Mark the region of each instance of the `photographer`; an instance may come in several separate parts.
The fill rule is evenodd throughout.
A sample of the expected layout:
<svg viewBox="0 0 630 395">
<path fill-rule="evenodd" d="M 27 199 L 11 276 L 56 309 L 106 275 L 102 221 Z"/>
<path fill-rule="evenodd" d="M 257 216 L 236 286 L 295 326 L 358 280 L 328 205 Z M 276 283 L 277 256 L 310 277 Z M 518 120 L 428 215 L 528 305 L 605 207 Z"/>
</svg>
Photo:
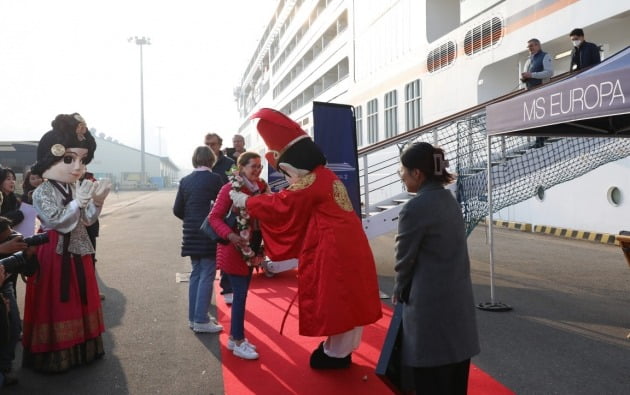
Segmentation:
<svg viewBox="0 0 630 395">
<path fill-rule="evenodd" d="M 6 271 L 6 277 L 2 282 L 0 289 L 0 295 L 3 299 L 0 303 L 0 382 L 4 385 L 13 385 L 19 381 L 12 371 L 12 364 L 15 357 L 15 347 L 18 341 L 21 330 L 20 314 L 16 300 L 13 285 L 17 278 L 17 273 L 23 273 L 29 275 L 34 271 L 27 267 L 37 267 L 36 251 L 38 246 L 29 246 L 19 233 L 12 231 L 10 219 L 0 216 L 0 266 L 3 276 Z"/>
</svg>

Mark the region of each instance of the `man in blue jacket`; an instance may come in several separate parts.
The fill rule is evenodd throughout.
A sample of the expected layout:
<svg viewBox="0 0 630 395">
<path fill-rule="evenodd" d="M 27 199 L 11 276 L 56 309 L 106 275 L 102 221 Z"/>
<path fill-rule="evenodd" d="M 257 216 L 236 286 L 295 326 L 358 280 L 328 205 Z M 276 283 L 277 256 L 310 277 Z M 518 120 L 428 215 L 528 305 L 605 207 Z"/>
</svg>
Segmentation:
<svg viewBox="0 0 630 395">
<path fill-rule="evenodd" d="M 571 54 L 571 62 L 570 71 L 574 71 L 589 67 L 601 63 L 600 49 L 598 45 L 585 41 L 584 36 L 584 31 L 580 27 L 572 30 L 569 35 L 574 47 Z"/>
</svg>

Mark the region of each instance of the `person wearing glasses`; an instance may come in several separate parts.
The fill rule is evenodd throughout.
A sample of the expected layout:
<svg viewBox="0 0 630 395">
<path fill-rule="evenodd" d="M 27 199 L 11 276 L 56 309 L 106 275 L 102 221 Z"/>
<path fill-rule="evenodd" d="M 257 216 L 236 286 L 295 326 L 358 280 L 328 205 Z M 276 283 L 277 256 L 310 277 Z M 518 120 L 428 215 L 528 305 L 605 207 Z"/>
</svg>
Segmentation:
<svg viewBox="0 0 630 395">
<path fill-rule="evenodd" d="M 245 316 L 247 295 L 252 275 L 253 268 L 262 262 L 264 255 L 262 244 L 262 236 L 258 221 L 244 214 L 243 208 L 233 207 L 233 202 L 230 195 L 235 183 L 241 183 L 239 189 L 244 195 L 251 196 L 259 195 L 270 191 L 267 184 L 261 177 L 262 167 L 260 155 L 254 152 L 245 152 L 237 159 L 238 173 L 233 182 L 225 184 L 220 190 L 209 216 L 210 224 L 220 238 L 229 240 L 229 244 L 217 244 L 217 264 L 228 277 L 233 290 L 233 299 L 230 322 L 230 333 L 226 346 L 234 355 L 243 359 L 251 360 L 258 359 L 259 355 L 255 347 L 245 336 Z M 237 210 L 237 221 L 240 225 L 232 228 L 225 223 L 224 219 L 229 210 Z"/>
</svg>

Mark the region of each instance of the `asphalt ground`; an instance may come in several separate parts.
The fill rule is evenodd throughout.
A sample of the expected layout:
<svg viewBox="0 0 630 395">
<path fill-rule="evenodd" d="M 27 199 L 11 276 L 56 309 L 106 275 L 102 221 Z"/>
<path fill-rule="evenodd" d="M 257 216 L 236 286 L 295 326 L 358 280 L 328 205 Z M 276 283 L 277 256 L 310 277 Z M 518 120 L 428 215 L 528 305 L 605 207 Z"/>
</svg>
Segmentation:
<svg viewBox="0 0 630 395">
<path fill-rule="evenodd" d="M 630 270 L 619 247 L 537 234 L 495 229 L 494 300 L 509 304 L 514 310 L 507 312 L 477 311 L 482 353 L 472 360 L 478 366 L 518 394 L 628 394 L 630 387 L 630 341 L 626 337 L 630 329 Z M 3 393 L 28 394 L 224 394 L 221 372 L 220 347 L 217 334 L 193 334 L 187 325 L 187 282 L 176 282 L 176 274 L 190 272 L 189 259 L 180 257 L 181 223 L 172 213 L 175 190 L 154 192 L 122 192 L 108 196 L 101 220 L 101 235 L 97 241 L 97 269 L 101 291 L 107 297 L 103 304 L 106 327 L 104 338 L 106 354 L 102 360 L 61 374 L 40 374 L 21 368 L 21 350 L 19 345 L 14 367 L 21 382 L 16 386 L 2 388 Z M 491 302 L 486 227 L 478 227 L 468 239 L 476 303 Z M 392 287 L 392 276 L 384 275 L 379 278 L 382 292 L 389 293 Z M 18 299 L 23 302 L 24 284 L 18 284 Z"/>
</svg>

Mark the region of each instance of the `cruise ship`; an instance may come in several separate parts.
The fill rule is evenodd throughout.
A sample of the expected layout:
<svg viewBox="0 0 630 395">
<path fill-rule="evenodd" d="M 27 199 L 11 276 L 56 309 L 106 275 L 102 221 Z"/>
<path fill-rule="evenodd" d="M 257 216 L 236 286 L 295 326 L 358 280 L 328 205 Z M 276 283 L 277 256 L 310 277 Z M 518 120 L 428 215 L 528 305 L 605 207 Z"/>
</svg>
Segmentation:
<svg viewBox="0 0 630 395">
<path fill-rule="evenodd" d="M 528 56 L 527 41 L 535 37 L 541 41 L 543 50 L 552 57 L 555 77 L 569 73 L 571 44 L 568 33 L 575 28 L 584 28 L 586 40 L 600 46 L 602 60 L 630 46 L 630 2 L 618 0 L 280 0 L 234 93 L 242 123 L 239 132 L 244 135 L 248 149 L 264 152 L 264 145 L 248 117 L 260 107 L 270 107 L 281 111 L 300 123 L 307 132 L 313 133 L 312 101 L 353 105 L 363 193 L 361 198 L 368 218 L 371 207 L 384 207 L 405 193 L 395 174 L 399 150 L 403 143 L 422 139 L 445 147 L 449 156 L 462 142 L 460 136 L 444 140 L 444 125 L 459 128 L 458 114 L 468 114 L 465 123 L 472 129 L 486 118 L 477 116 L 484 104 L 524 90 L 518 79 Z M 495 218 L 526 223 L 598 232 L 614 233 L 630 227 L 630 164 L 630 151 L 624 150 L 616 155 L 552 184 L 520 185 L 526 190 L 522 197 L 499 204 Z M 385 184 L 368 187 L 383 178 L 374 173 L 365 174 L 378 163 L 386 163 Z M 524 147 L 530 143 L 528 139 L 518 144 Z M 559 171 L 574 171 L 568 165 Z"/>
</svg>

